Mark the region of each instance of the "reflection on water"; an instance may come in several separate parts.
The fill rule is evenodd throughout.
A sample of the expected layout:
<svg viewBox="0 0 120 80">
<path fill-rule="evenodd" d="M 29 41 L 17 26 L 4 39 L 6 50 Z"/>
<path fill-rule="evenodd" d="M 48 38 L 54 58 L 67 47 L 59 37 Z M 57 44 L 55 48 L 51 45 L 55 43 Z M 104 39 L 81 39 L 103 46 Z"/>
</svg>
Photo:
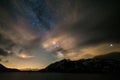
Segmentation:
<svg viewBox="0 0 120 80">
<path fill-rule="evenodd" d="M 0 80 L 120 80 L 119 76 L 116 74 L 117 75 L 113 74 L 115 75 L 111 74 L 72 74 L 64 73 L 66 74 L 58 73 L 45 73 L 31 72 L 18 72 L 20 73 L 14 72 L 11 73 L 7 72 L 3 72 L 5 73 L 0 73 Z"/>
</svg>

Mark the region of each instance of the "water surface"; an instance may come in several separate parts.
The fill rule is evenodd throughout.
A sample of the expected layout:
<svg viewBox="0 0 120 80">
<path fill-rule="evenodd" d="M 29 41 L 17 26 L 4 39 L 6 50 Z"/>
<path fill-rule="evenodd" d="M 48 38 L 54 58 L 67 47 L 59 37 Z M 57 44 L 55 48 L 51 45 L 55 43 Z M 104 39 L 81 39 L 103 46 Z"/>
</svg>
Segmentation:
<svg viewBox="0 0 120 80">
<path fill-rule="evenodd" d="M 119 74 L 79 74 L 65 73 L 46 73 L 32 72 L 2 72 L 4 73 L 0 73 L 0 80 L 120 80 Z"/>
</svg>

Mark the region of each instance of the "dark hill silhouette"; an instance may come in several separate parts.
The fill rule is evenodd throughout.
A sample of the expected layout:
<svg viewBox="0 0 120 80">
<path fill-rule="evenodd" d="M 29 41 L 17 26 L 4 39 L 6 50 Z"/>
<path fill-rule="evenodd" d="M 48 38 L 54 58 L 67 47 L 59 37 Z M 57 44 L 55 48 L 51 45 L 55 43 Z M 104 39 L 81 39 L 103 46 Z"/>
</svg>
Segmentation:
<svg viewBox="0 0 120 80">
<path fill-rule="evenodd" d="M 91 59 L 83 59 L 76 61 L 72 61 L 65 59 L 58 62 L 56 62 L 50 65 L 44 69 L 40 70 L 40 72 L 55 72 L 70 73 L 68 72 L 75 73 L 83 73 L 96 72 L 98 73 L 103 72 L 107 72 L 107 73 L 111 72 L 109 73 L 113 72 L 111 73 L 116 72 L 114 73 L 120 72 L 120 53 L 118 52 L 112 52 L 114 53 L 110 53 L 105 55 L 97 56 Z"/>
<path fill-rule="evenodd" d="M 13 69 L 7 68 L 1 64 L 0 65 L 0 72 L 19 72 L 19 70 L 15 69 Z"/>
</svg>

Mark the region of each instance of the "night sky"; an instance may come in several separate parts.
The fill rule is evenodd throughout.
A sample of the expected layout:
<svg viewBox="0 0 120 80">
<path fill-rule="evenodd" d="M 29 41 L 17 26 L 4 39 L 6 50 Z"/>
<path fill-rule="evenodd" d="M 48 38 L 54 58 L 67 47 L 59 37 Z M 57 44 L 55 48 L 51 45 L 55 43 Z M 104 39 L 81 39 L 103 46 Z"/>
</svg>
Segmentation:
<svg viewBox="0 0 120 80">
<path fill-rule="evenodd" d="M 64 59 L 78 60 L 84 58 L 91 58 L 97 55 L 106 54 L 112 52 L 120 52 L 120 2 L 116 0 L 62 0 L 0 0 L 0 63 L 10 68 L 25 69 L 39 69 L 44 68 L 50 64 L 57 61 Z"/>
</svg>

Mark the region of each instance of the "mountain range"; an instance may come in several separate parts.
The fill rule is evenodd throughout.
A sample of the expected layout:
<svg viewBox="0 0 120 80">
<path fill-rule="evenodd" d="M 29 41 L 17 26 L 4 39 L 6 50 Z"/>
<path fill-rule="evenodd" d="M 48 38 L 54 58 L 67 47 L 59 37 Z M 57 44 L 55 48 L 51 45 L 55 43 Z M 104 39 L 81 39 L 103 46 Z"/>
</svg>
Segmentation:
<svg viewBox="0 0 120 80">
<path fill-rule="evenodd" d="M 53 72 L 68 73 L 98 73 L 103 72 L 101 73 L 105 72 L 109 73 L 111 72 L 115 73 L 113 72 L 117 73 L 115 72 L 120 72 L 120 52 L 114 52 L 112 53 L 111 53 L 104 55 L 97 56 L 93 58 L 89 59 L 81 59 L 76 61 L 72 61 L 68 59 L 65 59 L 54 63 L 49 65 L 49 66 L 44 69 L 40 70 L 40 72 Z"/>
<path fill-rule="evenodd" d="M 86 59 L 81 59 L 76 61 L 72 61 L 68 59 L 65 59 L 51 64 L 44 69 L 37 71 L 35 72 L 52 72 L 67 73 L 98 73 L 102 72 L 103 74 L 103 72 L 112 73 L 116 73 L 120 72 L 120 52 L 112 52 L 114 53 L 110 53 L 105 55 L 95 56 L 94 58 Z M 0 65 L 0 72 L 20 72 L 20 70 L 7 68 L 1 64 Z M 27 71 L 30 72 L 32 71 Z"/>
</svg>

